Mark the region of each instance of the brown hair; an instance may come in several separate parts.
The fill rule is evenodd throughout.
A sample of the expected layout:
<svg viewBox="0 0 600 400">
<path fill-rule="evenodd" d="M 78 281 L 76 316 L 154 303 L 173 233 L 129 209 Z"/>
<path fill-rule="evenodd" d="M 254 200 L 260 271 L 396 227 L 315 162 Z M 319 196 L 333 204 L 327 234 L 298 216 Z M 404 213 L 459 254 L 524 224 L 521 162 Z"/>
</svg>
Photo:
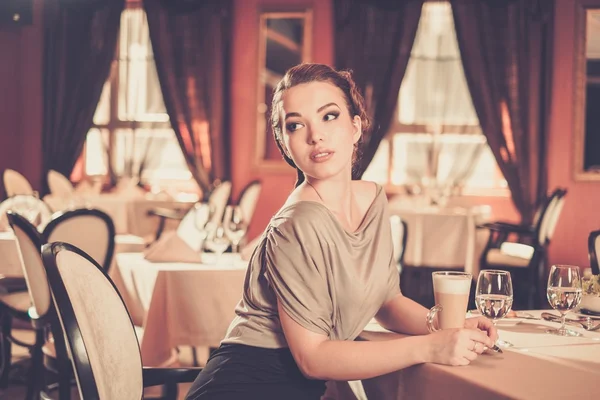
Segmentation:
<svg viewBox="0 0 600 400">
<path fill-rule="evenodd" d="M 351 117 L 359 116 L 362 123 L 362 131 L 363 135 L 369 131 L 370 125 L 370 121 L 365 109 L 363 96 L 360 93 L 349 71 L 337 71 L 331 67 L 323 64 L 306 63 L 295 66 L 288 70 L 277 86 L 274 91 L 271 109 L 271 123 L 274 136 L 277 145 L 285 161 L 297 170 L 297 176 L 296 187 L 302 183 L 305 178 L 303 173 L 295 164 L 291 158 L 286 155 L 283 149 L 282 136 L 282 122 L 280 118 L 280 107 L 283 95 L 285 91 L 295 86 L 306 83 L 315 82 L 327 82 L 339 88 L 343 93 L 348 110 Z M 363 136 L 361 137 L 355 146 L 353 161 L 354 165 L 360 157 L 361 145 Z"/>
</svg>

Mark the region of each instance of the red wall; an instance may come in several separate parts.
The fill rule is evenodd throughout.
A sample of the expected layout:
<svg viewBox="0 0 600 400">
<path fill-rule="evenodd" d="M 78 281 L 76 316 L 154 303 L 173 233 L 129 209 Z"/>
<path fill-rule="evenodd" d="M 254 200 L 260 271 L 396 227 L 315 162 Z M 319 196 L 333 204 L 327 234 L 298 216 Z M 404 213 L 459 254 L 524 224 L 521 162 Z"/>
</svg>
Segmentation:
<svg viewBox="0 0 600 400">
<path fill-rule="evenodd" d="M 234 196 L 238 195 L 243 186 L 254 179 L 261 179 L 263 183 L 260 199 L 249 232 L 249 237 L 253 238 L 262 232 L 273 214 L 279 209 L 292 189 L 295 181 L 295 172 L 291 167 L 280 173 L 264 172 L 253 166 L 254 148 L 254 139 L 257 125 L 256 114 L 258 63 L 258 36 L 259 10 L 277 10 L 283 7 L 308 6 L 313 9 L 313 62 L 333 64 L 333 43 L 331 2 L 324 0 L 235 0 L 233 53 L 232 58 L 231 112 L 232 146 L 232 175 Z"/>
<path fill-rule="evenodd" d="M 0 25 L 0 171 L 11 168 L 23 173 L 30 181 L 35 189 L 40 189 L 42 165 L 41 154 L 42 106 L 42 52 L 43 48 L 42 33 L 42 0 L 34 0 L 33 24 L 21 27 Z M 3 185 L 0 185 L 0 191 L 3 191 Z"/>
<path fill-rule="evenodd" d="M 550 246 L 550 263 L 565 263 L 583 266 L 589 265 L 587 253 L 587 237 L 590 231 L 600 229 L 600 181 L 592 182 L 575 181 L 573 177 L 574 153 L 573 117 L 574 87 L 573 83 L 574 69 L 575 2 L 571 0 L 557 0 L 554 44 L 554 68 L 552 102 L 549 138 L 549 154 L 548 165 L 549 187 L 562 186 L 569 188 L 563 211 Z M 600 0 L 590 0 L 596 3 L 600 8 Z"/>
<path fill-rule="evenodd" d="M 256 98 L 258 10 L 294 5 L 310 5 L 313 9 L 313 61 L 332 64 L 333 60 L 332 12 L 330 0 L 235 0 L 231 106 L 233 144 L 232 148 L 234 195 L 249 181 L 260 177 L 264 184 L 256 216 L 250 229 L 250 237 L 255 236 L 263 230 L 269 219 L 280 206 L 293 186 L 295 176 L 291 168 L 289 173 L 263 173 L 252 166 L 256 121 L 255 106 Z M 600 182 L 574 182 L 573 177 L 573 55 L 574 43 L 574 2 L 570 0 L 557 0 L 555 38 L 552 113 L 549 136 L 549 187 L 564 186 L 570 190 L 550 248 L 550 262 L 587 265 L 587 235 L 591 230 L 600 229 L 600 213 L 595 205 L 600 196 Z M 42 81 L 42 0 L 34 0 L 34 25 L 19 28 L 0 26 L 0 172 L 7 168 L 14 168 L 24 173 L 37 189 L 41 185 Z M 515 220 L 516 214 L 508 198 L 471 198 L 471 202 L 493 204 L 495 218 Z"/>
</svg>

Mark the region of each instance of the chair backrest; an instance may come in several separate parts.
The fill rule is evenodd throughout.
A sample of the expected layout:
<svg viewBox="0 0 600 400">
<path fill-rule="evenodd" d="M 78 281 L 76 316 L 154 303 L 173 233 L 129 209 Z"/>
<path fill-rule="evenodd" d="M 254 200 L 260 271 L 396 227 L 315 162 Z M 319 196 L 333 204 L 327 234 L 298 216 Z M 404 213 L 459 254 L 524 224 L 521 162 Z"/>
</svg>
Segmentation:
<svg viewBox="0 0 600 400">
<path fill-rule="evenodd" d="M 58 242 L 62 242 L 69 243 L 79 248 L 88 254 L 108 271 L 111 264 L 114 252 L 115 242 L 115 229 L 114 224 L 110 216 L 100 210 L 94 209 L 77 209 L 64 212 L 57 215 L 49 222 L 43 232 L 43 237 L 47 243 Z"/>
<path fill-rule="evenodd" d="M 563 209 L 566 198 L 567 190 L 562 188 L 558 195 L 558 197 L 554 209 L 552 210 L 552 214 L 548 226 L 548 230 L 546 236 L 546 242 L 549 243 L 552 238 L 556 228 L 559 219 Z"/>
<path fill-rule="evenodd" d="M 33 195 L 33 189 L 31 185 L 27 179 L 23 175 L 16 171 L 11 169 L 5 169 L 3 176 L 4 186 L 6 193 L 7 197 L 11 197 L 17 195 Z"/>
<path fill-rule="evenodd" d="M 210 206 L 213 211 L 212 216 L 210 222 L 215 225 L 217 225 L 222 222 L 225 208 L 229 201 L 230 196 L 231 192 L 231 182 L 225 181 L 215 188 L 208 198 L 208 202 Z"/>
<path fill-rule="evenodd" d="M 52 195 L 63 199 L 67 199 L 72 197 L 74 191 L 74 187 L 67 177 L 58 172 L 54 170 L 49 170 L 47 176 L 47 181 L 50 191 Z"/>
<path fill-rule="evenodd" d="M 536 227 L 537 238 L 537 244 L 541 246 L 548 245 L 550 231 L 555 227 L 554 217 L 557 205 L 559 205 L 560 200 L 566 192 L 562 189 L 556 189 L 547 199 L 545 205 L 541 211 Z"/>
<path fill-rule="evenodd" d="M 38 317 L 44 317 L 49 311 L 51 299 L 50 296 L 50 291 L 41 257 L 41 247 L 43 243 L 43 238 L 34 225 L 20 215 L 9 211 L 7 217 L 16 237 L 21 264 L 29 293 L 32 303 Z"/>
<path fill-rule="evenodd" d="M 250 224 L 261 192 L 262 184 L 258 179 L 249 183 L 242 191 L 239 198 L 238 204 L 242 211 L 242 217 L 246 224 Z"/>
<path fill-rule="evenodd" d="M 15 195 L 4 200 L 0 205 L 0 230 L 8 226 L 8 222 L 6 216 L 7 211 L 13 211 L 13 212 L 23 216 L 27 219 L 34 222 L 38 229 L 43 229 L 50 220 L 52 216 L 52 211 L 46 203 L 40 199 L 32 195 Z"/>
<path fill-rule="evenodd" d="M 400 216 L 396 215 L 391 215 L 390 219 L 392 234 L 394 257 L 399 264 L 402 265 L 407 243 L 408 235 L 408 226 L 406 221 L 402 220 Z"/>
<path fill-rule="evenodd" d="M 42 257 L 52 294 L 52 299 L 66 340 L 81 399 L 101 400 L 141 399 L 143 394 L 142 362 L 138 343 L 133 324 L 122 299 L 106 271 L 89 256 L 79 249 L 66 243 L 58 242 L 42 246 Z"/>
<path fill-rule="evenodd" d="M 588 252 L 592 274 L 596 275 L 600 275 L 600 266 L 598 257 L 600 256 L 600 230 L 590 232 L 588 239 Z"/>
</svg>

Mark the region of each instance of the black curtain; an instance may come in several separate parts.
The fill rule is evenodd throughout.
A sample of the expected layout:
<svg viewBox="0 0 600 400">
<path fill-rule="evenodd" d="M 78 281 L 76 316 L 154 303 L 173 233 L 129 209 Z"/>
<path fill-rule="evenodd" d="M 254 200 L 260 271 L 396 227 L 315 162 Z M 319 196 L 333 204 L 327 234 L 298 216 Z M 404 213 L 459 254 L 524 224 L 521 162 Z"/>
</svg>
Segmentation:
<svg viewBox="0 0 600 400">
<path fill-rule="evenodd" d="M 554 0 L 451 0 L 457 36 L 467 82 L 482 129 L 511 191 L 512 199 L 524 223 L 530 223 L 535 213 L 536 205 L 545 197 L 547 188 L 547 141 L 552 67 Z"/>
<path fill-rule="evenodd" d="M 93 116 L 101 95 L 103 86 L 109 74 L 116 46 L 121 13 L 125 5 L 125 0 L 84 1 L 78 2 L 64 0 L 44 2 L 43 113 L 42 147 L 43 151 L 43 194 L 48 192 L 46 177 L 48 170 L 53 169 L 69 177 L 85 143 L 86 135 L 92 124 Z"/>
<path fill-rule="evenodd" d="M 232 0 L 145 0 L 144 6 L 147 14 L 150 34 L 157 70 L 165 105 L 172 125 L 189 168 L 206 197 L 212 191 L 215 181 L 229 179 L 229 155 L 230 139 L 227 110 L 229 89 L 228 84 L 229 76 Z"/>
<path fill-rule="evenodd" d="M 352 70 L 354 78 L 365 99 L 368 113 L 372 119 L 373 125 L 370 135 L 363 135 L 363 152 L 358 165 L 353 172 L 355 180 L 360 178 L 372 160 L 381 141 L 385 136 L 391 124 L 397 103 L 400 86 L 405 73 L 416 34 L 424 0 L 334 0 L 335 68 Z"/>
</svg>

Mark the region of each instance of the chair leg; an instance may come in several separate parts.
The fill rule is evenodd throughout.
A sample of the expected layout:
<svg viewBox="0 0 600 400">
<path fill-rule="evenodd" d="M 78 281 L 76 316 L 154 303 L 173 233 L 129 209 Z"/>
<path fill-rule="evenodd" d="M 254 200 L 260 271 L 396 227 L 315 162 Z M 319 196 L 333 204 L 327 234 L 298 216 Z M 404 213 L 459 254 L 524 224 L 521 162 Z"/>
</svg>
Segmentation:
<svg viewBox="0 0 600 400">
<path fill-rule="evenodd" d="M 12 318 L 9 313 L 3 310 L 0 315 L 1 332 L 0 333 L 0 352 L 1 362 L 0 379 L 0 388 L 4 388 L 8 387 L 10 370 L 11 368 L 12 344 L 9 339 L 12 327 Z"/>
<path fill-rule="evenodd" d="M 36 340 L 31 352 L 31 365 L 29 375 L 29 379 L 26 398 L 28 400 L 40 400 L 40 395 L 45 385 L 45 370 L 43 362 L 43 356 L 42 347 L 45 340 L 44 329 L 36 329 Z"/>
<path fill-rule="evenodd" d="M 163 399 L 168 400 L 177 400 L 178 396 L 178 384 L 176 383 L 168 383 L 163 386 L 164 390 L 164 394 Z"/>
</svg>

